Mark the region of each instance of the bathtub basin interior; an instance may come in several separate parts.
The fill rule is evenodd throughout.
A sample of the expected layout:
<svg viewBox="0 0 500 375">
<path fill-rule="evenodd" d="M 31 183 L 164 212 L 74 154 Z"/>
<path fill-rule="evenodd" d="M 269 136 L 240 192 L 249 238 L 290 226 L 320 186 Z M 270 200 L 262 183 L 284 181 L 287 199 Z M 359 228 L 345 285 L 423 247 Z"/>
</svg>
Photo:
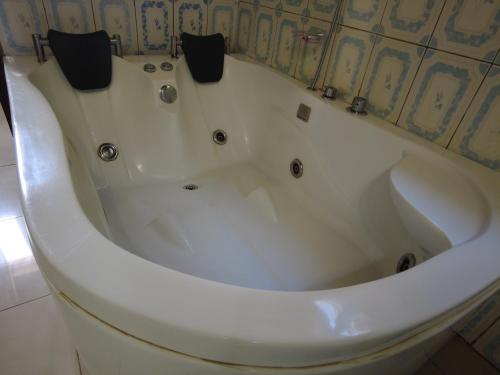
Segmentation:
<svg viewBox="0 0 500 375">
<path fill-rule="evenodd" d="M 499 268 L 500 180 L 498 174 L 369 115 L 359 118 L 345 111 L 345 104 L 327 102 L 301 85 L 259 65 L 227 56 L 223 80 L 217 84 L 195 85 L 182 58 L 174 62 L 174 71 L 146 74 L 141 68 L 147 61 L 159 66 L 164 56 L 139 56 L 113 60 L 113 83 L 106 91 L 77 92 L 69 87 L 54 60 L 38 66 L 32 56 L 5 57 L 23 209 L 37 262 L 58 295 L 83 313 L 144 342 L 206 360 L 251 366 L 298 367 L 332 364 L 369 355 L 377 358 L 380 351 L 431 335 L 434 328 L 448 326 L 498 287 Z M 105 142 L 117 145 L 118 159 L 108 162 L 100 159 L 96 151 Z M 395 275 L 400 258 L 411 252 L 419 265 Z M 178 95 L 173 103 L 162 102 L 159 91 L 166 83 L 175 87 Z M 290 174 L 290 162 L 298 158 L 303 163 L 302 177 L 296 178 Z M 297 118 L 297 109 L 301 103 L 312 108 L 308 123 Z M 220 128 L 229 136 L 225 145 L 216 144 L 211 136 Z"/>
<path fill-rule="evenodd" d="M 142 71 L 143 59 L 131 57 L 127 60 L 113 59 L 113 83 L 108 89 L 90 92 L 78 92 L 69 86 L 55 61 L 51 60 L 30 74 L 30 81 L 45 95 L 57 117 L 72 155 L 75 174 L 85 168 L 99 198 L 99 205 L 92 201 L 91 193 L 83 205 L 95 207 L 85 210 L 97 228 L 120 247 L 150 261 L 181 272 L 215 281 L 259 289 L 298 291 L 329 289 L 358 284 L 394 274 L 401 254 L 412 253 L 419 263 L 455 245 L 440 228 L 449 224 L 446 218 L 434 225 L 422 226 L 422 222 L 432 223 L 435 217 L 419 210 L 419 221 L 408 219 L 394 195 L 394 180 L 390 178 L 391 168 L 405 159 L 406 150 L 390 140 L 390 136 L 374 128 L 372 141 L 365 138 L 358 147 L 365 147 L 364 153 L 352 156 L 350 141 L 360 129 L 325 129 L 316 132 L 314 122 L 334 120 L 316 118 L 305 124 L 292 115 L 296 101 L 293 91 L 287 91 L 288 81 L 266 80 L 266 74 L 248 81 L 252 65 L 227 58 L 223 80 L 216 84 L 198 85 L 193 82 L 182 58 L 171 72 L 159 71 L 151 75 Z M 111 163 L 100 160 L 95 150 L 104 142 L 114 143 L 119 149 L 119 158 Z M 488 219 L 479 192 L 474 192 L 478 215 L 475 230 L 467 239 L 474 238 Z M 165 84 L 177 87 L 178 99 L 169 105 L 159 100 L 158 89 Z M 290 162 L 297 157 L 302 160 L 304 168 L 302 178 L 294 178 L 289 171 Z M 227 143 L 221 146 L 213 142 L 212 133 L 219 128 L 227 133 Z M 430 163 L 423 158 L 413 157 L 414 162 L 425 170 Z M 424 240 L 431 232 L 439 245 Z M 328 138 L 333 140 L 326 148 L 315 144 L 328 142 Z M 451 203 L 460 211 L 460 199 Z M 383 151 L 377 141 L 388 144 Z M 336 147 L 333 157 L 327 151 Z M 411 228 L 415 226 L 421 229 L 417 234 Z M 418 199 L 425 200 L 425 192 Z"/>
</svg>

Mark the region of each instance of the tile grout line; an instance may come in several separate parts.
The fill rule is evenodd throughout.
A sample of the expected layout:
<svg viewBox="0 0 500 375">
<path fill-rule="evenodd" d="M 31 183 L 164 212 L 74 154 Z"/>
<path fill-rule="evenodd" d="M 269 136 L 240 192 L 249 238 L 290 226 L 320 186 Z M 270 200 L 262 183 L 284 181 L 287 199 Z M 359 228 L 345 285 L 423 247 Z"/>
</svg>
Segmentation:
<svg viewBox="0 0 500 375">
<path fill-rule="evenodd" d="M 0 218 L 0 223 L 5 222 L 3 221 L 14 220 L 21 218 L 24 218 L 24 215 L 20 215 L 12 217 Z"/>
<path fill-rule="evenodd" d="M 31 299 L 24 302 L 20 303 L 17 304 L 0 310 L 0 315 L 3 311 L 4 312 L 17 307 L 30 303 L 44 298 L 52 295 L 52 293 L 49 293 L 42 296 Z"/>
<path fill-rule="evenodd" d="M 462 124 L 462 123 L 468 112 L 479 92 L 485 81 L 489 73 L 493 66 L 493 64 L 490 64 L 487 71 L 484 75 L 476 90 L 466 108 L 463 114 L 458 122 L 456 127 L 452 133 L 450 138 L 446 145 L 443 147 L 448 150 L 455 136 Z"/>
</svg>

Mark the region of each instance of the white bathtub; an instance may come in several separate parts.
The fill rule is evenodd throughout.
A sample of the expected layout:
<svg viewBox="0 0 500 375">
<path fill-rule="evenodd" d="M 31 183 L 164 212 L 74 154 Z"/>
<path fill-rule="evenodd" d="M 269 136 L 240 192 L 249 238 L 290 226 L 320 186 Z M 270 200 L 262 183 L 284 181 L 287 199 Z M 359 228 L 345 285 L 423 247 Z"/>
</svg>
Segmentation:
<svg viewBox="0 0 500 375">
<path fill-rule="evenodd" d="M 183 60 L 175 61 L 173 72 L 145 73 L 141 68 L 146 61 L 158 66 L 166 59 L 160 56 L 138 56 L 113 60 L 112 87 L 98 92 L 77 92 L 70 87 L 53 59 L 39 68 L 32 57 L 6 57 L 6 73 L 13 117 L 23 208 L 36 258 L 61 307 L 79 353 L 90 374 L 408 374 L 414 372 L 446 338 L 447 328 L 497 289 L 500 272 L 500 175 L 373 117 L 348 114 L 343 103 L 329 103 L 293 81 L 255 64 L 227 57 L 223 79 L 219 84 L 195 85 Z M 101 143 L 112 142 L 120 149 L 118 159 L 109 163 L 99 159 L 96 150 Z M 158 89 L 168 82 L 178 88 L 178 100 L 171 105 L 159 100 Z M 404 253 L 412 253 L 418 262 L 416 267 L 395 275 L 397 262 Z M 303 177 L 293 178 L 288 166 L 295 157 L 303 161 Z M 228 142 L 223 146 L 213 143 L 212 132 L 220 128 L 227 132 Z M 312 108 L 308 123 L 295 117 L 300 102 Z M 198 190 L 183 190 L 186 184 L 197 184 Z"/>
</svg>

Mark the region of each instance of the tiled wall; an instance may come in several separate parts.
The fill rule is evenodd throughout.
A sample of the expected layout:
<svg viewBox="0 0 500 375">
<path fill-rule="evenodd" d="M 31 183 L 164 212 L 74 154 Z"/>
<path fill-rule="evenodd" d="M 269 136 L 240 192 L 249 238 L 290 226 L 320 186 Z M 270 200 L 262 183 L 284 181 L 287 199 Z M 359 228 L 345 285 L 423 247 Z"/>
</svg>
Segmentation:
<svg viewBox="0 0 500 375">
<path fill-rule="evenodd" d="M 104 29 L 110 34 L 120 34 L 124 50 L 126 54 L 147 53 L 170 53 L 170 35 L 179 35 L 183 31 L 195 34 L 208 34 L 220 32 L 234 40 L 237 4 L 237 0 L 0 0 L 0 41 L 5 55 L 33 54 L 31 34 L 36 33 L 46 35 L 48 27 L 67 32 L 81 33 Z"/>
<path fill-rule="evenodd" d="M 242 0 L 238 12 L 238 31 L 236 46 L 239 51 L 306 83 L 313 78 L 322 49 L 328 48 L 326 66 L 321 76 L 320 85 L 333 85 L 339 89 L 341 99 L 349 103 L 355 95 L 361 95 L 368 99 L 369 111 L 394 124 L 496 170 L 500 170 L 500 47 L 500 0 L 345 0 L 338 33 L 330 45 L 305 43 L 296 36 L 296 32 L 328 33 L 338 0 Z"/>
</svg>

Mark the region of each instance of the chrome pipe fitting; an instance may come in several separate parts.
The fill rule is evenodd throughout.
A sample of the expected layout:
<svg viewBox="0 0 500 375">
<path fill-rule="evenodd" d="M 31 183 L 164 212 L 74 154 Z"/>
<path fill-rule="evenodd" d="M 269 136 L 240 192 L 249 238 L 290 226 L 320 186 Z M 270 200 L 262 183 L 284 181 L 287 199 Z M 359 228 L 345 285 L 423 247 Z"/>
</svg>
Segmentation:
<svg viewBox="0 0 500 375">
<path fill-rule="evenodd" d="M 171 56 L 173 59 L 177 59 L 179 56 L 179 54 L 178 47 L 182 47 L 182 41 L 176 36 L 172 36 L 171 39 Z"/>
<path fill-rule="evenodd" d="M 331 100 L 335 100 L 337 96 L 337 89 L 334 87 L 330 86 L 326 86 L 322 95 L 322 99 L 323 98 Z"/>
<path fill-rule="evenodd" d="M 46 55 L 43 47 L 49 47 L 49 42 L 47 38 L 43 38 L 40 34 L 32 34 L 32 39 L 35 53 L 37 57 L 38 62 L 41 63 L 47 61 Z M 113 34 L 112 38 L 110 38 L 110 43 L 113 48 L 114 46 L 115 55 L 118 57 L 123 57 L 123 53 L 121 41 L 121 38 L 119 34 Z"/>
<path fill-rule="evenodd" d="M 345 109 L 351 113 L 361 115 L 366 115 L 367 113 L 366 111 L 367 99 L 362 97 L 358 96 L 354 97 L 350 106 Z"/>
</svg>

